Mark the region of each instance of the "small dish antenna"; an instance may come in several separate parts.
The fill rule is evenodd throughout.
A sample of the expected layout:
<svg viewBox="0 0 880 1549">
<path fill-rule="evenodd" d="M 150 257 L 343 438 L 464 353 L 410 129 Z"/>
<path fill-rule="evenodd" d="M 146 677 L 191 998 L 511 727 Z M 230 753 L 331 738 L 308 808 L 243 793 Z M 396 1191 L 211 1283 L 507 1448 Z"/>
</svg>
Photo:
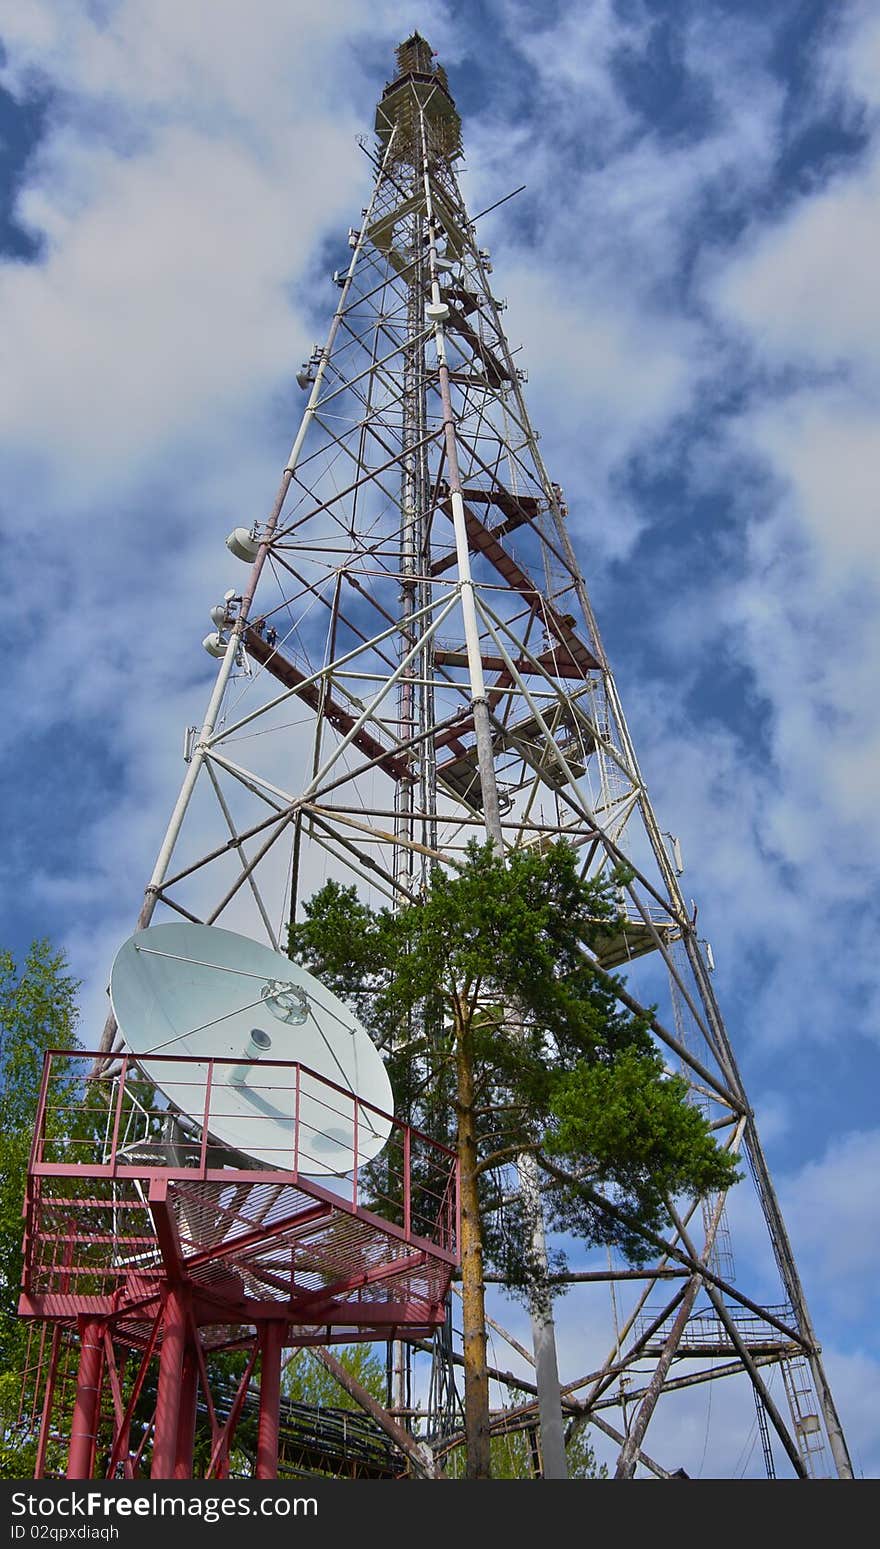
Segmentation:
<svg viewBox="0 0 880 1549">
<path fill-rule="evenodd" d="M 201 1129 L 204 1125 L 213 1139 L 268 1166 L 293 1169 L 295 1147 L 298 1170 L 307 1176 L 342 1175 L 378 1155 L 390 1135 L 393 1098 L 385 1065 L 364 1027 L 335 995 L 298 964 L 258 942 L 220 928 L 182 922 L 154 926 L 133 934 L 118 952 L 111 971 L 110 999 L 120 1032 L 148 1080 Z M 148 1058 L 159 1054 L 188 1056 L 187 1064 Z M 299 1062 L 299 1098 L 295 1070 L 271 1062 Z M 213 1066 L 208 1094 L 208 1059 L 231 1061 Z"/>
<path fill-rule="evenodd" d="M 226 540 L 226 546 L 234 556 L 247 563 L 252 563 L 256 558 L 259 552 L 260 544 L 253 531 L 243 527 L 236 527 L 229 535 Z"/>
</svg>

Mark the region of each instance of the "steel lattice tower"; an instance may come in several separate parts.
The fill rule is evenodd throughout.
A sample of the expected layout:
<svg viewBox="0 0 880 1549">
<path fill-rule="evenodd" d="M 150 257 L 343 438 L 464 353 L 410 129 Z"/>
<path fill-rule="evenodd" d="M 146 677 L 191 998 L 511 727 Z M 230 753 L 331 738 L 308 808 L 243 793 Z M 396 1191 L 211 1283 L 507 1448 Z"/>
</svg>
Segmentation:
<svg viewBox="0 0 880 1549">
<path fill-rule="evenodd" d="M 667 1002 L 652 1018 L 653 1032 L 709 1117 L 748 1162 L 780 1285 L 772 1306 L 734 1284 L 724 1197 L 703 1200 L 684 1220 L 672 1216 L 654 1266 L 636 1275 L 612 1259 L 573 1278 L 611 1286 L 616 1328 L 606 1361 L 586 1377 L 562 1373 L 565 1418 L 595 1425 L 619 1445 L 618 1475 L 630 1476 L 638 1465 L 667 1478 L 676 1460 L 658 1461 L 642 1444 L 659 1399 L 702 1382 L 745 1375 L 753 1387 L 768 1471 L 772 1471 L 771 1433 L 797 1476 L 853 1473 L 784 1223 L 693 918 L 679 887 L 680 857 L 654 816 L 569 533 L 565 499 L 544 465 L 492 284 L 492 268 L 459 190 L 460 121 L 443 72 L 424 40 L 415 34 L 398 49 L 398 70 L 377 109 L 372 198 L 349 235 L 349 266 L 333 275 L 339 294 L 328 334 L 299 374 L 308 401 L 273 505 L 264 521 L 245 522 L 227 542 L 251 570 L 239 596 L 232 590 L 206 644 L 221 661 L 203 725 L 188 736 L 186 775 L 137 922 L 177 917 L 248 932 L 283 950 L 288 919 L 327 874 L 361 881 L 383 900 L 418 901 L 433 865 L 452 862 L 471 838 L 489 836 L 505 849 L 568 840 L 591 876 L 627 863 L 633 878 L 621 891 L 619 929 L 595 965 L 606 973 L 633 964 L 667 985 Z M 446 1348 L 435 1352 L 432 1399 L 453 1414 L 455 1353 L 446 1330 Z M 539 1391 L 556 1369 L 552 1321 L 536 1325 Z M 525 1387 L 520 1419 L 534 1428 L 537 1404 Z M 776 1402 L 767 1379 L 778 1365 L 787 1401 Z M 542 1413 L 546 1461 L 553 1404 Z M 101 1048 L 110 1051 L 117 1035 L 111 1018 Z"/>
</svg>

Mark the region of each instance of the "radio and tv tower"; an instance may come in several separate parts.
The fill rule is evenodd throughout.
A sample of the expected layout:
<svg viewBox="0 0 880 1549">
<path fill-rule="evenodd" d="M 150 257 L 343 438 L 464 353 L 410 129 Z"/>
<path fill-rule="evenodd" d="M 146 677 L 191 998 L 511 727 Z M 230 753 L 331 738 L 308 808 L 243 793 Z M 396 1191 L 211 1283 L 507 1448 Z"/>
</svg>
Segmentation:
<svg viewBox="0 0 880 1549">
<path fill-rule="evenodd" d="M 248 512 L 228 538 L 230 587 L 204 644 L 220 665 L 202 725 L 187 732 L 185 776 L 143 900 L 138 929 L 175 920 L 240 932 L 283 954 L 296 906 L 329 876 L 361 885 L 379 902 L 419 902 L 434 866 L 454 863 L 474 836 L 506 850 L 568 842 L 591 877 L 626 867 L 617 931 L 603 943 L 596 969 L 628 975 L 620 995 L 633 1010 L 644 982 L 654 1035 L 754 1184 L 776 1292 L 758 1295 L 737 1273 L 724 1196 L 705 1199 L 670 1224 L 655 1261 L 636 1272 L 610 1251 L 573 1276 L 568 1298 L 583 1297 L 582 1326 L 608 1330 L 604 1356 L 590 1373 L 560 1370 L 551 1312 L 532 1309 L 534 1374 L 522 1387 L 518 1421 L 535 1435 L 539 1472 L 565 1474 L 564 1429 L 587 1423 L 614 1444 L 617 1476 L 676 1474 L 663 1426 L 679 1398 L 707 1381 L 751 1387 L 767 1473 L 852 1476 L 851 1465 L 786 1229 L 713 985 L 711 957 L 680 888 L 681 850 L 654 815 L 566 519 L 590 491 L 563 490 L 543 462 L 489 258 L 457 182 L 462 126 L 444 71 L 416 33 L 397 49 L 397 71 L 377 105 L 371 198 L 348 233 L 347 259 L 333 276 L 335 306 L 327 333 L 297 375 L 306 403 L 275 499 L 258 520 Z M 43 1373 L 60 1369 L 59 1345 L 73 1333 L 81 1371 L 77 1467 L 94 1464 L 98 1370 L 115 1407 L 112 1467 L 133 1466 L 132 1415 L 118 1350 L 129 1349 L 128 1374 L 158 1358 L 158 1401 L 177 1417 L 157 1441 L 165 1471 L 190 1468 L 194 1394 L 209 1392 L 211 1350 L 247 1347 L 251 1365 L 264 1358 L 269 1395 L 261 1410 L 265 1477 L 277 1460 L 277 1364 L 282 1346 L 351 1336 L 388 1340 L 395 1353 L 387 1404 L 416 1472 L 459 1431 L 454 1296 L 441 1311 L 456 1253 L 450 1230 L 411 1238 L 354 1243 L 358 1204 L 297 1197 L 296 1221 L 322 1222 L 309 1295 L 289 1307 L 278 1290 L 304 1230 L 281 1219 L 291 1200 L 270 1203 L 271 1177 L 241 1176 L 239 1200 L 211 1174 L 208 1140 L 176 1137 L 178 1173 L 192 1162 L 200 1181 L 166 1180 L 155 1150 L 127 1151 L 124 1202 L 112 1173 L 133 1101 L 121 1094 L 132 1073 L 125 1045 L 111 1015 L 94 1066 L 111 1085 L 101 1245 L 75 1175 L 75 1145 L 56 1163 L 48 1138 L 30 1185 L 28 1277 L 22 1309 L 42 1327 Z M 426 1293 L 414 1268 L 391 1310 L 359 1299 L 374 1262 L 396 1263 L 416 1246 Z M 211 1297 L 229 1326 L 247 1315 L 241 1293 L 225 1289 L 230 1269 L 262 1278 L 252 1330 L 220 1337 L 208 1314 Z M 109 1293 L 113 1232 L 128 1238 L 129 1291 Z M 314 1268 L 332 1242 L 350 1244 L 330 1295 Z M 420 1364 L 431 1368 L 421 1417 L 405 1421 Z M 215 1462 L 229 1456 L 214 1399 Z M 513 1167 L 499 1192 L 531 1186 Z"/>
</svg>

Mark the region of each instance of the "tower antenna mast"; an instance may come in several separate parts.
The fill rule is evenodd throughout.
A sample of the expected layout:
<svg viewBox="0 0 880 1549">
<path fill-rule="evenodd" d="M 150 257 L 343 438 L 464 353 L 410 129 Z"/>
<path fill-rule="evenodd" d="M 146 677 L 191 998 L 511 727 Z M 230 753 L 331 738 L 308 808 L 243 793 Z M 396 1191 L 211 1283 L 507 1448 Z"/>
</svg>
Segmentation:
<svg viewBox="0 0 880 1549">
<path fill-rule="evenodd" d="M 219 660 L 215 683 L 143 901 L 137 927 L 174 919 L 238 930 L 282 950 L 298 905 L 328 873 L 386 902 L 418 902 L 429 884 L 431 867 L 455 865 L 473 837 L 486 836 L 501 854 L 567 841 L 589 877 L 623 876 L 616 928 L 592 954 L 598 977 L 626 967 L 627 985 L 606 976 L 623 1006 L 644 1016 L 665 1053 L 689 1082 L 691 1098 L 751 1170 L 778 1292 L 771 1304 L 738 1285 L 723 1195 L 703 1200 L 681 1216 L 670 1203 L 667 1231 L 653 1239 L 657 1260 L 638 1274 L 615 1261 L 570 1273 L 579 1295 L 614 1288 L 615 1321 L 605 1362 L 589 1375 L 559 1373 L 552 1313 L 532 1307 L 537 1393 L 525 1386 L 520 1421 L 540 1428 L 544 1476 L 565 1474 L 563 1421 L 593 1424 L 615 1443 L 617 1475 L 675 1472 L 645 1440 L 659 1403 L 721 1377 L 751 1384 L 770 1440 L 797 1477 L 853 1472 L 790 1242 L 691 908 L 681 892 L 681 846 L 659 828 L 570 535 L 567 498 L 544 464 L 484 250 L 459 188 L 461 123 L 445 72 L 417 32 L 397 50 L 397 70 L 377 105 L 374 187 L 335 280 L 336 304 L 327 335 L 298 372 L 306 406 L 275 496 L 263 520 L 243 516 L 226 543 L 249 568 L 247 581 L 216 608 L 206 646 Z M 498 1181 L 531 1201 L 534 1242 L 540 1256 L 543 1223 L 532 1163 Z M 96 1081 L 126 1058 L 112 1014 L 92 1069 Z M 781 1367 L 787 1415 L 769 1391 L 766 1367 Z M 447 1368 L 460 1360 L 444 1333 Z M 608 1198 L 600 1206 L 614 1222 L 621 1212 Z"/>
</svg>

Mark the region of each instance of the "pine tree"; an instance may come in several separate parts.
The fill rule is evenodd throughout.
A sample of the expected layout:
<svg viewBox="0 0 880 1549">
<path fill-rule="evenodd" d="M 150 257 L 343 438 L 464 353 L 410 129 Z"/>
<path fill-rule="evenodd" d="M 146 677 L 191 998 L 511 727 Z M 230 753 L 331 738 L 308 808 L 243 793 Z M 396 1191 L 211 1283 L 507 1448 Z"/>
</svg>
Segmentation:
<svg viewBox="0 0 880 1549">
<path fill-rule="evenodd" d="M 20 970 L 9 951 L 0 952 L 0 1477 L 31 1478 L 35 1439 L 16 1425 L 28 1339 L 27 1325 L 17 1316 L 22 1267 L 22 1209 L 45 1051 L 49 1048 L 75 1048 L 77 982 L 69 975 L 66 957 L 45 939 L 33 942 Z M 56 1085 L 56 1101 L 62 1096 Z"/>
<path fill-rule="evenodd" d="M 434 872 L 430 890 L 420 904 L 375 912 L 360 902 L 354 889 L 330 882 L 306 905 L 304 921 L 291 929 L 290 951 L 354 1006 L 386 1053 L 399 1114 L 444 1139 L 452 1116 L 461 1174 L 461 1236 L 467 1471 L 472 1478 L 491 1475 L 484 1276 L 490 1267 L 533 1299 L 552 1295 L 547 1269 L 532 1252 L 528 1204 L 516 1195 L 509 1170 L 524 1153 L 536 1157 L 549 1220 L 585 1244 L 613 1242 L 635 1263 L 650 1252 L 646 1234 L 661 1230 L 669 1197 L 725 1189 L 737 1178 L 735 1159 L 718 1145 L 680 1078 L 668 1074 L 644 1017 L 624 1009 L 616 997 L 622 981 L 601 971 L 583 949 L 616 929 L 617 907 L 613 882 L 583 879 L 573 849 L 560 841 L 543 854 L 520 849 L 503 859 L 492 846 L 472 843 L 459 869 Z M 610 1216 L 595 1191 L 610 1191 L 621 1213 Z"/>
</svg>

